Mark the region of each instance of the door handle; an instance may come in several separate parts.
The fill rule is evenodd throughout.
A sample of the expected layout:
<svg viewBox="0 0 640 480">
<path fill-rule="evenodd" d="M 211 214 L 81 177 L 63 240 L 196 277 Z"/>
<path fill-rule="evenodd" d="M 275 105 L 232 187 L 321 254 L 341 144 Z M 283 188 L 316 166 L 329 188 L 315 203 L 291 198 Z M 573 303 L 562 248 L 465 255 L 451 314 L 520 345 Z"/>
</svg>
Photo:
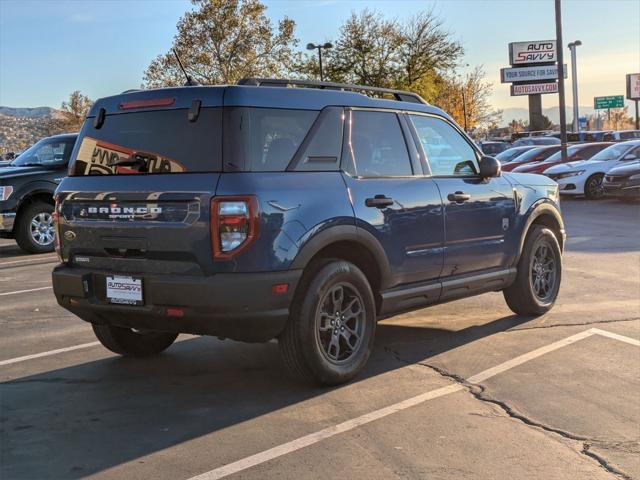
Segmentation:
<svg viewBox="0 0 640 480">
<path fill-rule="evenodd" d="M 450 193 L 447 197 L 449 201 L 454 202 L 460 203 L 469 200 L 471 197 L 471 195 L 465 193 L 460 191 L 458 191 L 454 193 Z"/>
<path fill-rule="evenodd" d="M 384 195 L 375 195 L 375 198 L 367 198 L 365 201 L 365 205 L 368 207 L 375 207 L 381 209 L 393 205 L 394 201 L 392 198 L 389 198 Z"/>
</svg>

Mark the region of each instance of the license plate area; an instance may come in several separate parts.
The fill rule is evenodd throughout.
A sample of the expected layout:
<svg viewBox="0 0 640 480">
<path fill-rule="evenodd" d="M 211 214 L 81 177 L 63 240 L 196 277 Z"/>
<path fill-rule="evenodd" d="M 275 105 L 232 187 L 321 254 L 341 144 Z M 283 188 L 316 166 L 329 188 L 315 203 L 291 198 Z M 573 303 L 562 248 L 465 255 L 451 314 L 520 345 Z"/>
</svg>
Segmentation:
<svg viewBox="0 0 640 480">
<path fill-rule="evenodd" d="M 143 282 L 142 278 L 127 276 L 114 275 L 105 277 L 106 298 L 109 303 L 125 305 L 143 305 Z"/>
</svg>

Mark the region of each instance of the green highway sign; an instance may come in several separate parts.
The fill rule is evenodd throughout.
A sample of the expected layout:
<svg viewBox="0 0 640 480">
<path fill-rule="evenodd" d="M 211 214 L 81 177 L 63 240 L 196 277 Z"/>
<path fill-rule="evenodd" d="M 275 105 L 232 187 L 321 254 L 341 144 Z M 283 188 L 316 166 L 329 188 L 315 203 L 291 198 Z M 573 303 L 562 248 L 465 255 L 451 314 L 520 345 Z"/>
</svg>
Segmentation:
<svg viewBox="0 0 640 480">
<path fill-rule="evenodd" d="M 597 109 L 601 109 L 624 108 L 624 95 L 616 95 L 616 96 L 612 96 L 594 97 L 594 107 L 597 111 Z"/>
</svg>

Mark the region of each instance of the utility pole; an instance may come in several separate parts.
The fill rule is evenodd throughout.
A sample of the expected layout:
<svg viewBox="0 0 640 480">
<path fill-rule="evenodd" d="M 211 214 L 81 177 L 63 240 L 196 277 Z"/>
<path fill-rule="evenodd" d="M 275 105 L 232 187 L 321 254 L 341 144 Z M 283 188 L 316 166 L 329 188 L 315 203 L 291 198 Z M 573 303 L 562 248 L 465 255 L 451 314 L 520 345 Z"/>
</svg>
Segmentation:
<svg viewBox="0 0 640 480">
<path fill-rule="evenodd" d="M 309 50 L 313 50 L 317 49 L 319 58 L 320 78 L 321 81 L 324 81 L 323 71 L 322 54 L 322 49 L 329 49 L 334 47 L 330 42 L 327 42 L 323 44 L 318 44 L 308 43 L 306 47 L 308 51 Z"/>
<path fill-rule="evenodd" d="M 567 138 L 566 121 L 565 100 L 564 77 L 563 50 L 562 29 L 561 6 L 561 0 L 555 0 L 556 41 L 558 72 L 559 109 L 561 138 L 561 155 L 563 163 L 567 162 Z"/>
<path fill-rule="evenodd" d="M 573 104 L 573 126 L 572 130 L 575 132 L 579 132 L 579 113 L 577 85 L 577 70 L 576 51 L 576 47 L 577 47 L 583 44 L 580 40 L 577 40 L 568 44 L 571 54 L 572 76 Z"/>
</svg>

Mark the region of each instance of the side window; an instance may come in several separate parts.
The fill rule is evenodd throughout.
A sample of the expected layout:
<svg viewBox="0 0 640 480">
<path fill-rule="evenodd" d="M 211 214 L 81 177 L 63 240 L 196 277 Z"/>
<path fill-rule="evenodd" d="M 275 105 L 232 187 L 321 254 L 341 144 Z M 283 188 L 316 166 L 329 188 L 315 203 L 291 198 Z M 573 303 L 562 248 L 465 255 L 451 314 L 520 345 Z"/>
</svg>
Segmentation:
<svg viewBox="0 0 640 480">
<path fill-rule="evenodd" d="M 461 134 L 445 121 L 430 116 L 410 115 L 430 166 L 433 176 L 463 176 L 476 175 L 479 171 L 476 154 L 474 150 Z"/>
<path fill-rule="evenodd" d="M 293 160 L 293 165 L 288 167 L 296 171 L 334 171 L 339 169 L 339 165 L 340 151 L 342 146 L 343 128 L 343 109 L 340 107 L 327 107 L 321 113 L 312 127 Z"/>
<path fill-rule="evenodd" d="M 243 107 L 231 107 L 225 109 L 225 124 L 224 147 L 226 160 L 225 165 L 225 170 L 236 171 L 284 171 L 306 136 L 314 121 L 318 115 L 318 111 Z"/>
<path fill-rule="evenodd" d="M 351 112 L 351 125 L 350 134 L 345 143 L 346 153 L 343 157 L 351 160 L 352 166 L 345 168 L 358 176 L 371 177 L 398 176 L 409 176 L 413 174 L 409 154 L 397 115 L 393 113 L 355 110 Z"/>
</svg>

